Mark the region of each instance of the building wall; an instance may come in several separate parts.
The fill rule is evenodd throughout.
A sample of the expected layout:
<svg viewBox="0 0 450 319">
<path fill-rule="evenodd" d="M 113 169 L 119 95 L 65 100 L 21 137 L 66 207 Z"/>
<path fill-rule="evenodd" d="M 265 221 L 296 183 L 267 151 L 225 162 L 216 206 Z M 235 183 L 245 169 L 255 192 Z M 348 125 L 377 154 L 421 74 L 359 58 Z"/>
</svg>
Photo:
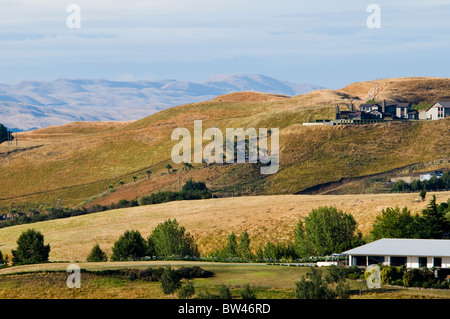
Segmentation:
<svg viewBox="0 0 450 319">
<path fill-rule="evenodd" d="M 406 263 L 407 268 L 419 268 L 419 257 L 417 256 L 406 256 L 407 258 L 407 265 Z M 450 257 L 442 257 L 441 256 L 442 260 L 441 268 L 450 268 Z M 434 265 L 434 257 L 428 256 L 424 256 L 422 257 L 427 257 L 427 268 L 432 268 Z M 385 261 L 382 265 L 390 265 L 390 256 L 384 256 Z M 349 255 L 349 266 L 353 266 L 352 261 L 352 255 Z M 366 266 L 368 266 L 367 263 Z"/>
<path fill-rule="evenodd" d="M 450 116 L 450 109 L 446 108 L 443 109 L 443 117 L 438 117 L 438 108 L 441 108 L 441 106 L 439 103 L 435 103 L 427 112 L 427 119 L 436 120 L 444 118 Z"/>
</svg>

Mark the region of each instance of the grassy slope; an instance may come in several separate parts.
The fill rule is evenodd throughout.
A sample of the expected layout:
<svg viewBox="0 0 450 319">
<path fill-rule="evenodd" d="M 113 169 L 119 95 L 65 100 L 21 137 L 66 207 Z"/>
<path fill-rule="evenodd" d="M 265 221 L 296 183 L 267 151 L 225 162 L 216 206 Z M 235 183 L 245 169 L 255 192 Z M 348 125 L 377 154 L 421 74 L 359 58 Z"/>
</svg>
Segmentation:
<svg viewBox="0 0 450 319">
<path fill-rule="evenodd" d="M 173 202 L 162 204 L 115 210 L 68 218 L 16 226 L 0 229 L 0 250 L 5 254 L 16 247 L 16 242 L 21 233 L 30 227 L 44 233 L 46 242 L 51 244 L 50 260 L 55 261 L 76 261 L 85 260 L 93 246 L 98 243 L 110 256 L 113 244 L 125 230 L 137 229 L 146 239 L 158 224 L 170 218 L 176 218 L 196 239 L 202 254 L 206 254 L 225 244 L 227 235 L 233 231 L 238 235 L 247 230 L 252 240 L 251 247 L 255 250 L 267 241 L 284 242 L 292 239 L 294 230 L 299 218 L 305 217 L 314 207 L 334 205 L 339 209 L 354 215 L 361 231 L 365 234 L 369 231 L 375 216 L 387 207 L 406 206 L 414 213 L 422 210 L 428 202 L 417 202 L 418 194 L 367 194 L 363 195 L 285 195 L 223 198 L 193 201 Z M 450 192 L 436 192 L 438 202 L 449 200 Z"/>
<path fill-rule="evenodd" d="M 166 172 L 165 165 L 171 162 L 170 153 L 175 142 L 170 139 L 171 131 L 177 127 L 187 127 L 192 131 L 194 119 L 203 119 L 203 129 L 216 126 L 224 131 L 226 127 L 279 127 L 281 131 L 280 141 L 281 145 L 280 171 L 272 176 L 263 176 L 251 165 L 237 165 L 213 166 L 203 169 L 201 164 L 194 165 L 194 169 L 181 174 L 182 182 L 189 178 L 206 181 L 209 187 L 227 194 L 291 194 L 317 184 L 338 180 L 343 177 L 360 176 L 387 171 L 401 166 L 443 158 L 444 162 L 441 168 L 449 168 L 448 159 L 450 140 L 442 137 L 447 135 L 450 129 L 450 120 L 383 124 L 357 127 L 303 127 L 300 123 L 320 118 L 332 118 L 335 104 L 346 104 L 367 92 L 366 87 L 372 82 L 362 82 L 348 86 L 340 91 L 320 90 L 301 96 L 290 98 L 253 93 L 236 94 L 217 98 L 211 101 L 185 105 L 165 110 L 154 115 L 132 123 L 74 123 L 60 127 L 51 127 L 19 135 L 19 144 L 25 147 L 40 146 L 32 149 L 26 149 L 6 155 L 8 148 L 0 145 L 0 206 L 9 207 L 13 201 L 15 205 L 26 202 L 55 206 L 58 197 L 64 206 L 80 205 L 88 198 L 92 198 L 94 203 L 109 204 L 123 198 L 132 199 L 157 190 L 178 189 L 178 176 L 161 174 Z M 383 97 L 407 95 L 410 89 L 424 90 L 432 84 L 437 87 L 430 99 L 438 95 L 445 96 L 447 80 L 425 79 L 384 80 Z M 152 169 L 152 178 L 147 180 L 146 169 Z M 110 185 L 115 186 L 115 192 L 111 194 L 107 192 Z M 172 165 L 181 172 L 182 165 Z M 128 184 L 119 187 L 119 181 L 123 181 Z M 138 182 L 133 183 L 133 176 L 138 176 Z M 409 87 L 404 83 L 412 83 L 416 86 Z"/>
</svg>

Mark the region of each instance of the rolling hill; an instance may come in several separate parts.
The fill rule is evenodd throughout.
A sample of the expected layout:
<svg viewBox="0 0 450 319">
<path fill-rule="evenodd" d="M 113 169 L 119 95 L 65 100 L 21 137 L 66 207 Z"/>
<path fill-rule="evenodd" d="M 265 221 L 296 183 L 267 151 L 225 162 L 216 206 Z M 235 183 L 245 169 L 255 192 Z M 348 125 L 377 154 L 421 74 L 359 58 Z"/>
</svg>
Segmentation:
<svg viewBox="0 0 450 319">
<path fill-rule="evenodd" d="M 322 87 L 311 84 L 300 84 L 283 81 L 262 75 L 246 74 L 231 74 L 211 77 L 202 83 L 172 80 L 154 81 L 118 81 L 82 79 L 59 79 L 52 81 L 24 81 L 14 85 L 0 84 L 0 118 L 2 123 L 14 131 L 45 127 L 51 125 L 61 125 L 76 121 L 115 121 L 136 120 L 155 113 L 161 110 L 181 104 L 204 101 L 227 93 L 245 91 L 254 91 L 287 95 L 304 94 Z"/>
<path fill-rule="evenodd" d="M 9 148 L 4 144 L 0 146 L 0 205 L 9 210 L 11 205 L 54 206 L 59 198 L 63 206 L 107 204 L 123 199 L 134 199 L 159 190 L 177 190 L 180 184 L 190 178 L 204 181 L 218 196 L 295 194 L 315 185 L 338 181 L 344 178 L 364 178 L 387 172 L 394 174 L 431 169 L 450 169 L 450 138 L 450 120 L 393 122 L 359 126 L 319 127 L 304 127 L 301 122 L 334 117 L 334 107 L 337 103 L 344 109 L 352 100 L 356 105 L 365 101 L 368 88 L 377 83 L 381 88 L 380 97 L 390 100 L 408 99 L 412 89 L 415 96 L 421 96 L 418 103 L 427 103 L 448 97 L 448 79 L 422 78 L 402 78 L 352 84 L 340 90 L 323 89 L 291 97 L 285 95 L 245 92 L 223 95 L 205 102 L 187 104 L 167 109 L 140 120 L 129 122 L 77 122 L 18 134 L 19 148 Z M 171 149 L 176 142 L 171 140 L 171 132 L 178 127 L 185 127 L 193 131 L 193 120 L 203 119 L 203 129 L 215 126 L 224 131 L 228 127 L 280 128 L 280 170 L 275 175 L 260 175 L 258 166 L 250 164 L 211 165 L 205 168 L 202 164 L 195 164 L 191 170 L 183 170 L 182 165 L 174 165 L 171 160 Z M 165 166 L 169 163 L 179 171 L 168 175 Z M 349 192 L 370 192 L 359 185 Z M 149 179 L 146 172 L 150 169 L 152 173 Z"/>
</svg>

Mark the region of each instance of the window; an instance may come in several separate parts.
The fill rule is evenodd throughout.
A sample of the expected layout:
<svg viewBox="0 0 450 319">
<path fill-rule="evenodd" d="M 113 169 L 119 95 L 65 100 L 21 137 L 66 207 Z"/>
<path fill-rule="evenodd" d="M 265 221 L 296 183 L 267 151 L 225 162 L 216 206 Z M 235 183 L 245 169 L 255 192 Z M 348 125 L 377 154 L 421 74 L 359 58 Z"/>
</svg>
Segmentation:
<svg viewBox="0 0 450 319">
<path fill-rule="evenodd" d="M 392 256 L 390 259 L 390 265 L 393 266 L 401 266 L 406 265 L 407 261 L 407 257 L 403 257 Z"/>
<path fill-rule="evenodd" d="M 374 264 L 381 264 L 383 263 L 385 259 L 384 256 L 368 256 L 368 263 L 369 265 Z"/>
<path fill-rule="evenodd" d="M 434 257 L 433 260 L 433 266 L 436 267 L 441 267 L 442 265 L 442 258 L 438 257 Z"/>
<path fill-rule="evenodd" d="M 357 266 L 366 266 L 366 256 L 352 256 L 352 265 Z"/>
<path fill-rule="evenodd" d="M 419 268 L 427 267 L 427 257 L 420 257 L 418 258 Z"/>
</svg>

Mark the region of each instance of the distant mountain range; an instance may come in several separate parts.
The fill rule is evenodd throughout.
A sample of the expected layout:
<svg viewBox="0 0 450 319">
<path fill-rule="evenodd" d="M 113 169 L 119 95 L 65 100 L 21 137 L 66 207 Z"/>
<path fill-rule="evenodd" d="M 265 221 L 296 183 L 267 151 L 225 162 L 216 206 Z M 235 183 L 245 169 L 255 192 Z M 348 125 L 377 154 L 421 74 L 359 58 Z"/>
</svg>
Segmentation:
<svg viewBox="0 0 450 319">
<path fill-rule="evenodd" d="M 202 83 L 172 80 L 152 81 L 117 81 L 85 79 L 59 79 L 52 81 L 23 81 L 14 85 L 0 84 L 0 123 L 15 131 L 26 130 L 54 125 L 60 125 L 74 121 L 117 121 L 136 120 L 173 106 L 209 100 L 219 95 L 236 92 L 249 91 L 255 91 L 293 96 L 324 88 L 313 84 L 300 84 L 282 81 L 263 75 L 245 74 L 215 75 Z"/>
</svg>

